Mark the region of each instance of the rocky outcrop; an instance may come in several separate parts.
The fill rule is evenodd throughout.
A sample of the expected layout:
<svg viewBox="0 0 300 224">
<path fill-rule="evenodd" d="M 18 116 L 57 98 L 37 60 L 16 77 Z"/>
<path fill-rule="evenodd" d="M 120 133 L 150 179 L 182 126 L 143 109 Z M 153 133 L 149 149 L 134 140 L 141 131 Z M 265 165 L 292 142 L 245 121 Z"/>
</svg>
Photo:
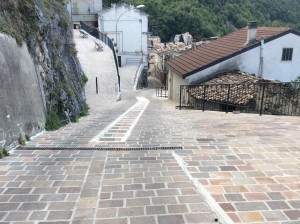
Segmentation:
<svg viewBox="0 0 300 224">
<path fill-rule="evenodd" d="M 10 110 L 0 108 L 0 119 L 6 118 L 5 123 L 1 120 L 0 127 L 0 144 L 7 146 L 17 141 L 19 134 L 32 135 L 45 128 L 45 121 L 50 118 L 50 114 L 55 114 L 60 122 L 67 118 L 66 114 L 75 119 L 81 115 L 86 108 L 84 89 L 86 78 L 77 59 L 77 53 L 73 38 L 72 25 L 63 1 L 59 0 L 48 1 L 44 0 L 28 0 L 24 1 L 18 0 L 8 0 L 0 4 L 0 33 L 4 33 L 7 35 L 1 35 L 0 58 L 0 78 L 1 104 L 4 103 L 9 106 Z M 11 111 L 15 112 L 13 116 L 10 115 Z M 18 96 L 18 101 L 15 101 L 15 96 Z M 23 116 L 26 111 L 29 116 Z M 7 132 L 10 133 L 8 138 Z"/>
</svg>

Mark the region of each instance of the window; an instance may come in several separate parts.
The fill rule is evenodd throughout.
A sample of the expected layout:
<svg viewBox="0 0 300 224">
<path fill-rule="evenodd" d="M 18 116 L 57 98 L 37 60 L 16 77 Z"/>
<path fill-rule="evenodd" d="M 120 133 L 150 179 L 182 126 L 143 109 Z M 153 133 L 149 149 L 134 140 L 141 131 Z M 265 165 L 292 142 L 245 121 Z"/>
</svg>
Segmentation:
<svg viewBox="0 0 300 224">
<path fill-rule="evenodd" d="M 293 48 L 283 48 L 282 55 L 282 59 L 280 60 L 285 61 L 292 61 L 293 52 Z"/>
</svg>

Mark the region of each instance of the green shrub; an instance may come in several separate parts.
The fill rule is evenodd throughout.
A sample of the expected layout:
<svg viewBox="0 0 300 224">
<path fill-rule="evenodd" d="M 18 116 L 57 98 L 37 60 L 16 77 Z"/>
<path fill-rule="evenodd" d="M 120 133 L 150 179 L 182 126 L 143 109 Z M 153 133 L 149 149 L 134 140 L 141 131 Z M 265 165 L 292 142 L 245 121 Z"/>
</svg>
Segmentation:
<svg viewBox="0 0 300 224">
<path fill-rule="evenodd" d="M 53 59 L 53 66 L 57 72 L 62 72 L 63 68 L 63 64 L 61 60 L 60 60 L 58 56 L 55 55 Z"/>
<path fill-rule="evenodd" d="M 69 44 L 68 46 L 68 50 L 71 55 L 76 56 L 77 56 L 78 51 L 77 50 L 75 44 Z"/>
<path fill-rule="evenodd" d="M 88 78 L 85 74 L 84 72 L 81 78 L 81 86 L 86 86 L 84 85 L 88 82 Z"/>
<path fill-rule="evenodd" d="M 9 153 L 5 148 L 1 149 L 0 147 L 0 159 L 5 157 L 10 155 L 9 154 Z"/>
<path fill-rule="evenodd" d="M 71 118 L 71 122 L 73 122 L 77 123 L 79 120 L 80 116 L 74 116 Z"/>
<path fill-rule="evenodd" d="M 10 155 L 8 151 L 4 148 L 3 151 L 2 151 L 4 156 L 9 156 Z"/>
<path fill-rule="evenodd" d="M 19 144 L 21 145 L 25 145 L 26 143 L 24 138 L 20 133 L 18 140 Z"/>
<path fill-rule="evenodd" d="M 48 131 L 53 131 L 59 129 L 62 125 L 62 119 L 58 116 L 56 111 L 51 111 L 46 121 L 45 125 L 45 129 Z"/>
<path fill-rule="evenodd" d="M 30 136 L 26 134 L 25 136 L 26 140 L 26 141 L 30 141 Z"/>
<path fill-rule="evenodd" d="M 58 25 L 65 30 L 67 30 L 69 25 L 69 22 L 67 18 L 61 18 Z"/>
<path fill-rule="evenodd" d="M 59 82 L 61 83 L 58 83 L 56 88 L 57 88 L 56 92 L 58 92 L 59 89 L 63 89 L 67 94 L 69 97 L 74 96 L 74 93 L 70 86 L 66 83 Z"/>
<path fill-rule="evenodd" d="M 81 116 L 85 116 L 89 115 L 89 107 L 87 103 L 85 102 L 83 106 L 83 109 L 80 115 Z"/>
</svg>

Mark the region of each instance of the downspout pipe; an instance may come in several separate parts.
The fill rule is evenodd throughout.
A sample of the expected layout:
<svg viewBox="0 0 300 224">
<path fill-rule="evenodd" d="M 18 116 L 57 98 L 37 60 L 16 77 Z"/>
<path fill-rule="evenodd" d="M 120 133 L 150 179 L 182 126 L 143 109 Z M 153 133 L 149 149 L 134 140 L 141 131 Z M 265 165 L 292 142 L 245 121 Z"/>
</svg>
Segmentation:
<svg viewBox="0 0 300 224">
<path fill-rule="evenodd" d="M 260 55 L 259 70 L 258 77 L 261 78 L 263 78 L 263 72 L 264 56 L 264 46 L 265 48 L 264 44 L 265 46 L 264 41 L 264 37 L 261 38 L 260 51 Z"/>
</svg>

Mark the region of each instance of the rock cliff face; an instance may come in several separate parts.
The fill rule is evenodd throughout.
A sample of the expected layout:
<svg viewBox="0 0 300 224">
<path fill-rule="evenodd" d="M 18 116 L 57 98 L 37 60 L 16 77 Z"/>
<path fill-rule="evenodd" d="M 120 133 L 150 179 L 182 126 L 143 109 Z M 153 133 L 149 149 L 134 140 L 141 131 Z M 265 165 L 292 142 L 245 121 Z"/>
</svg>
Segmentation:
<svg viewBox="0 0 300 224">
<path fill-rule="evenodd" d="M 32 135 L 44 128 L 46 119 L 46 124 L 53 123 L 53 119 L 60 125 L 63 120 L 67 118 L 66 114 L 75 119 L 86 112 L 87 107 L 85 101 L 84 87 L 86 79 L 76 55 L 77 55 L 73 38 L 72 25 L 67 12 L 64 0 L 7 0 L 0 3 L 0 31 L 3 35 L 0 36 L 0 84 L 1 104 L 9 105 L 6 107 L 0 107 L 0 119 L 6 120 L 0 122 L 0 147 L 7 146 L 17 141 L 19 135 Z M 18 100 L 14 101 L 17 95 Z"/>
<path fill-rule="evenodd" d="M 0 151 L 3 146 L 15 145 L 20 134 L 23 135 L 25 134 L 30 135 L 34 134 L 42 130 L 44 126 L 46 118 L 46 110 L 43 99 L 42 92 L 40 88 L 40 81 L 36 72 L 36 68 L 31 56 L 29 53 L 26 45 L 19 47 L 14 38 L 8 36 L 0 33 L 0 100 L 1 104 L 0 109 Z"/>
<path fill-rule="evenodd" d="M 43 8 L 36 5 L 35 8 L 37 13 L 38 25 L 38 33 L 36 37 L 36 40 L 33 45 L 34 50 L 33 51 L 34 59 L 36 62 L 38 72 L 42 80 L 45 96 L 47 108 L 47 111 L 53 110 L 57 111 L 59 116 L 64 117 L 63 112 L 68 110 L 71 116 L 78 116 L 82 112 L 85 100 L 84 93 L 84 75 L 78 60 L 76 56 L 77 52 L 74 44 L 72 26 L 65 9 L 59 8 L 57 12 L 54 7 L 52 16 L 48 18 L 43 11 Z M 59 10 L 64 10 L 59 12 Z M 29 39 L 29 44 L 31 40 Z"/>
</svg>

